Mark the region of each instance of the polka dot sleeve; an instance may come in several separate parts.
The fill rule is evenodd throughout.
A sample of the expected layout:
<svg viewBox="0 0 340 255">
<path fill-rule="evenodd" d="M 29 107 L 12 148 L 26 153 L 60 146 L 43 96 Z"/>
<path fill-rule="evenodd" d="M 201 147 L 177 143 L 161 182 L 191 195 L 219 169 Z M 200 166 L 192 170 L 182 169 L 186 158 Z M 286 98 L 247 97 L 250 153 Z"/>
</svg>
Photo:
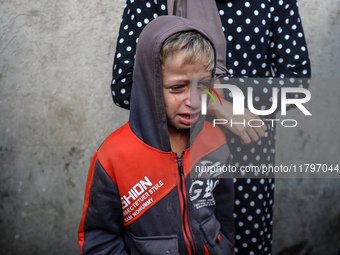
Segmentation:
<svg viewBox="0 0 340 255">
<path fill-rule="evenodd" d="M 128 109 L 130 104 L 130 97 L 132 82 L 132 77 L 136 47 L 138 40 L 138 38 L 142 30 L 150 21 L 158 16 L 167 14 L 166 8 L 166 4 L 157 3 L 157 0 L 144 1 L 138 0 L 127 0 L 125 6 L 118 36 L 112 74 L 111 89 L 113 99 L 116 105 Z"/>
<path fill-rule="evenodd" d="M 266 32 L 262 34 L 261 43 L 255 43 L 255 38 L 258 32 L 256 31 L 257 27 L 254 28 L 255 33 L 253 37 L 248 40 L 253 43 L 252 48 L 265 47 L 266 51 L 254 53 L 254 58 L 250 60 L 254 62 L 258 59 L 263 61 L 258 63 L 252 73 L 258 74 L 262 78 L 259 78 L 255 75 L 248 75 L 249 71 L 245 68 L 246 64 L 243 64 L 243 68 L 240 73 L 234 73 L 234 77 L 248 77 L 248 79 L 233 79 L 235 85 L 239 87 L 245 96 L 245 106 L 248 107 L 247 88 L 251 86 L 253 90 L 252 95 L 253 99 L 252 102 L 255 109 L 262 110 L 271 109 L 273 102 L 273 94 L 272 92 L 274 87 L 279 89 L 278 98 L 280 102 L 280 92 L 282 87 L 293 87 L 308 88 L 311 74 L 310 62 L 307 48 L 296 0 L 272 0 L 268 5 L 261 4 L 261 9 L 266 10 L 266 15 L 259 14 L 262 20 L 262 23 L 266 29 Z M 294 98 L 305 97 L 304 93 L 288 93 L 287 98 Z M 225 90 L 227 100 L 232 101 L 232 96 L 229 90 Z M 260 75 L 262 69 L 266 70 L 264 76 Z M 281 111 L 279 103 L 275 112 Z M 288 105 L 287 110 L 295 106 L 293 105 Z M 241 56 L 232 63 L 240 61 Z M 252 52 L 251 48 L 246 52 Z M 235 65 L 231 68 L 236 70 Z M 244 75 L 241 74 L 244 69 Z M 246 18 L 245 23 L 248 23 Z M 246 45 L 248 41 L 243 44 Z"/>
<path fill-rule="evenodd" d="M 298 10 L 298 5 L 296 0 L 279 0 L 274 2 L 271 13 L 272 19 L 272 28 L 270 36 L 271 40 L 270 49 L 271 54 L 269 54 L 270 61 L 275 75 L 282 78 L 287 77 L 297 77 L 310 78 L 311 74 L 310 63 L 303 30 Z"/>
<path fill-rule="evenodd" d="M 311 71 L 310 61 L 303 29 L 298 10 L 298 4 L 296 0 L 279 0 L 274 2 L 271 15 L 272 15 L 272 28 L 270 50 L 269 58 L 274 73 L 276 77 L 285 78 L 283 79 L 278 79 L 276 87 L 291 87 L 308 88 L 310 83 Z M 287 94 L 287 98 L 303 98 L 306 96 L 302 93 L 298 93 L 294 94 Z M 288 110 L 296 106 L 294 105 L 288 105 L 286 110 Z"/>
</svg>

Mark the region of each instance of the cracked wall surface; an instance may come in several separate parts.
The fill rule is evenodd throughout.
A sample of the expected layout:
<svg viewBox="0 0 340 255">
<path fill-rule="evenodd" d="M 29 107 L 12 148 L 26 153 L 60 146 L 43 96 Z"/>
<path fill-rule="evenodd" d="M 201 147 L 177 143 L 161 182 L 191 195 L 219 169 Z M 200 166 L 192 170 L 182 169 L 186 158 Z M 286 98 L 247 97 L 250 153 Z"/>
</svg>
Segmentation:
<svg viewBox="0 0 340 255">
<path fill-rule="evenodd" d="M 84 191 L 88 168 L 93 153 L 107 135 L 127 121 L 128 111 L 120 109 L 113 104 L 110 93 L 111 70 L 117 35 L 125 0 L 81 1 L 77 0 L 47 1 L 2 0 L 0 4 L 0 226 L 2 234 L 0 240 L 0 254 L 12 255 L 21 254 L 79 254 L 77 239 L 77 230 L 82 210 Z M 299 127 L 293 130 L 279 127 L 277 133 L 277 163 L 288 164 L 286 162 L 339 164 L 340 138 L 338 127 L 339 122 L 340 40 L 340 2 L 336 0 L 299 0 L 300 12 L 306 35 L 312 62 L 313 77 L 310 89 L 312 98 L 307 108 L 313 113 L 312 119 L 302 118 L 296 109 L 289 114 L 299 117 Z M 299 179 L 279 178 L 276 182 L 274 232 L 274 255 L 310 255 L 335 254 L 340 244 L 340 179 L 323 179 L 303 178 Z"/>
</svg>

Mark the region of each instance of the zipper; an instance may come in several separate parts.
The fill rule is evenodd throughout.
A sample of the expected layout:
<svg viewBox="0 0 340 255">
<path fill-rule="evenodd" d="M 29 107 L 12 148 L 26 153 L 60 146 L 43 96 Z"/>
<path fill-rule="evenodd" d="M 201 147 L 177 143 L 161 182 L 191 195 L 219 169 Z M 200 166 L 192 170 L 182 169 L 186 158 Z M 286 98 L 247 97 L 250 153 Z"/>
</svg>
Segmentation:
<svg viewBox="0 0 340 255">
<path fill-rule="evenodd" d="M 178 168 L 180 176 L 181 178 L 184 174 L 182 161 L 183 153 L 181 157 L 178 157 L 176 154 L 177 158 Z"/>
<path fill-rule="evenodd" d="M 176 153 L 179 176 L 179 188 L 178 186 L 179 191 L 181 206 L 181 215 L 182 227 L 185 240 L 186 244 L 187 244 L 188 252 L 189 255 L 193 255 L 195 252 L 194 253 L 194 248 L 192 236 L 189 228 L 187 210 L 187 202 L 186 204 L 187 198 L 186 193 L 185 182 L 183 166 L 182 158 L 183 160 L 184 151 L 181 156 L 180 158 Z"/>
</svg>

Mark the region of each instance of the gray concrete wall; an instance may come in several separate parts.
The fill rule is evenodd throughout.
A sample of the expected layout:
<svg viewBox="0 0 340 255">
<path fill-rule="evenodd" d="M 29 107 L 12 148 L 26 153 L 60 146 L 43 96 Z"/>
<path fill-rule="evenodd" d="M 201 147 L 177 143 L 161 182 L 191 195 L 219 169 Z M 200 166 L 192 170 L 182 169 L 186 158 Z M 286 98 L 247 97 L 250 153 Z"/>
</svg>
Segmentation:
<svg viewBox="0 0 340 255">
<path fill-rule="evenodd" d="M 111 68 L 118 28 L 125 0 L 81 1 L 77 0 L 47 1 L 1 0 L 0 7 L 0 231 L 0 254 L 12 255 L 21 254 L 78 254 L 77 229 L 81 214 L 86 176 L 92 154 L 106 136 L 127 121 L 127 111 L 115 107 L 111 100 L 109 87 L 111 76 Z M 337 126 L 339 122 L 339 102 L 340 34 L 340 4 L 338 0 L 300 0 L 300 10 L 305 29 L 312 61 L 314 77 L 311 87 L 312 99 L 307 108 L 313 113 L 312 119 L 302 119 L 300 127 L 293 130 L 282 128 L 278 129 L 277 163 L 295 161 L 299 163 L 339 163 L 340 138 Z M 304 179 L 276 179 L 277 186 L 275 202 L 274 253 L 278 255 L 293 254 L 301 255 L 334 254 L 340 243 L 340 195 L 340 179 Z M 291 111 L 292 116 L 299 116 L 299 111 Z"/>
<path fill-rule="evenodd" d="M 302 164 L 308 163 L 323 164 L 339 164 L 340 140 L 339 126 L 340 120 L 339 86 L 340 82 L 340 0 L 334 0 L 316 1 L 312 0 L 299 0 L 301 18 L 303 22 L 311 59 L 313 77 L 310 87 L 312 99 L 306 106 L 314 116 L 303 118 L 298 109 L 288 113 L 299 120 L 299 126 L 295 129 L 278 128 L 277 137 L 277 158 L 276 163 L 287 165 L 291 163 Z M 332 255 L 336 253 L 340 246 L 340 179 L 318 179 L 305 178 L 301 179 L 276 179 L 274 226 L 274 253 L 278 255 Z M 313 177 L 313 174 L 306 174 L 305 177 Z"/>
</svg>

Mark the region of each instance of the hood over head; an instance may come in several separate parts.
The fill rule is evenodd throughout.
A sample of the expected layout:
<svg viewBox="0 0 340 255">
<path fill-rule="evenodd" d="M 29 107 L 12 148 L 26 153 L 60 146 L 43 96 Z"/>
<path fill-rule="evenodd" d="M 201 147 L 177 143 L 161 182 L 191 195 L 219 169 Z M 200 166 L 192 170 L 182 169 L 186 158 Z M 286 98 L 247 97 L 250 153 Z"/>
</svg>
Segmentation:
<svg viewBox="0 0 340 255">
<path fill-rule="evenodd" d="M 186 31 L 196 31 L 205 37 L 213 44 L 206 34 L 192 22 L 184 18 L 173 16 L 160 16 L 149 23 L 142 31 L 138 40 L 133 75 L 133 82 L 131 94 L 131 101 L 129 123 L 130 127 L 137 137 L 147 144 L 162 151 L 171 152 L 170 140 L 168 133 L 167 119 L 164 101 L 160 57 L 160 52 L 164 41 L 173 34 Z"/>
</svg>

